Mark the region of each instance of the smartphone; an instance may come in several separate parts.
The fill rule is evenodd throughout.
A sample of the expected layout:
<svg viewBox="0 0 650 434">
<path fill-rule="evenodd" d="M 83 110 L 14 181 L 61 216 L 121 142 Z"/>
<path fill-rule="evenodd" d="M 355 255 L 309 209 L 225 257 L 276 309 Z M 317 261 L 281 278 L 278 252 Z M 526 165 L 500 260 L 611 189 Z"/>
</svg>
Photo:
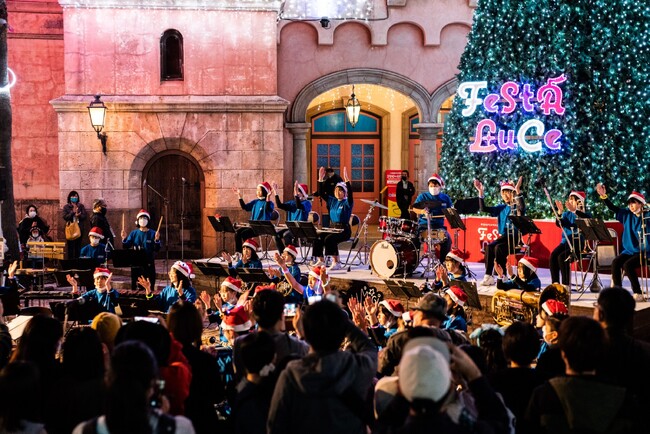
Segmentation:
<svg viewBox="0 0 650 434">
<path fill-rule="evenodd" d="M 287 317 L 291 317 L 296 315 L 297 304 L 293 303 L 286 303 L 284 306 L 284 315 Z"/>
<path fill-rule="evenodd" d="M 163 393 L 165 386 L 165 380 L 159 379 L 155 383 L 154 392 L 151 398 L 150 405 L 152 408 L 161 409 L 163 402 L 162 397 L 163 399 Z"/>
</svg>

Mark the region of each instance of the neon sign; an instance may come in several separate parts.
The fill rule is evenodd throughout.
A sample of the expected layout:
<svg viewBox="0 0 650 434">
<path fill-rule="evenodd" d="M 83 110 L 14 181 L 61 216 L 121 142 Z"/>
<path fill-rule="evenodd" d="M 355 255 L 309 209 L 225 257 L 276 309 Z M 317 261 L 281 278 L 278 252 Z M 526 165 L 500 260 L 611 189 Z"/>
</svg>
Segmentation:
<svg viewBox="0 0 650 434">
<path fill-rule="evenodd" d="M 531 114 L 537 109 L 545 116 L 557 115 L 562 117 L 566 111 L 563 105 L 563 93 L 559 85 L 567 80 L 563 73 L 558 77 L 547 79 L 546 84 L 540 87 L 535 94 L 532 90 L 530 84 L 520 85 L 513 81 L 503 83 L 498 93 L 489 94 L 483 98 L 479 97 L 479 92 L 488 87 L 487 81 L 467 82 L 461 84 L 458 89 L 458 96 L 464 100 L 464 107 L 461 114 L 465 117 L 472 116 L 480 105 L 486 113 L 497 115 L 508 115 L 514 113 L 519 102 L 524 113 Z M 516 132 L 512 130 L 499 130 L 495 121 L 491 119 L 482 119 L 477 125 L 473 141 L 470 145 L 470 152 L 477 153 L 488 153 L 497 151 L 513 150 L 518 147 L 528 152 L 539 152 L 545 147 L 551 150 L 559 150 L 561 146 L 562 131 L 555 129 L 546 130 L 545 124 L 540 119 L 530 119 L 523 123 Z"/>
</svg>

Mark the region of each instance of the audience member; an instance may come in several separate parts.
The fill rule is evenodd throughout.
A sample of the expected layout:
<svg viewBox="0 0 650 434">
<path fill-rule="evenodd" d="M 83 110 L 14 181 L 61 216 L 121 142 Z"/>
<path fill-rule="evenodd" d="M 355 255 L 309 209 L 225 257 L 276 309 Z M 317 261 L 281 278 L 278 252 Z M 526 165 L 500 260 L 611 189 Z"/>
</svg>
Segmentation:
<svg viewBox="0 0 650 434">
<path fill-rule="evenodd" d="M 195 431 L 199 434 L 213 432 L 218 423 L 218 419 L 214 410 L 214 406 L 224 399 L 224 385 L 219 374 L 217 358 L 200 350 L 201 336 L 203 327 L 201 318 L 195 306 L 187 301 L 181 301 L 172 305 L 168 313 L 167 322 L 169 330 L 174 338 L 182 344 L 182 350 L 189 363 L 192 373 L 192 377 L 189 390 L 189 395 L 185 402 L 185 415 L 192 421 Z"/>
<path fill-rule="evenodd" d="M 73 240 L 67 240 L 66 247 L 66 255 L 67 259 L 75 259 L 79 257 L 82 244 L 83 234 L 86 232 L 87 228 L 86 222 L 88 215 L 84 205 L 80 201 L 78 192 L 73 190 L 69 192 L 66 203 L 62 209 L 62 216 L 66 225 L 75 222 L 78 224 L 80 230 L 79 237 Z"/>
<path fill-rule="evenodd" d="M 648 432 L 634 426 L 633 416 L 639 412 L 633 405 L 625 388 L 607 383 L 596 375 L 597 369 L 606 352 L 606 341 L 605 332 L 595 320 L 585 317 L 576 316 L 565 319 L 560 326 L 559 335 L 559 346 L 565 365 L 566 376 L 553 378 L 534 390 L 526 413 L 525 422 L 529 433 L 621 433 Z"/>
<path fill-rule="evenodd" d="M 26 361 L 16 361 L 10 363 L 0 371 L 0 433 L 47 434 L 43 424 L 39 423 L 40 417 L 40 401 L 34 398 L 40 396 L 41 388 L 41 381 L 38 367 L 34 363 Z"/>
<path fill-rule="evenodd" d="M 79 424 L 74 430 L 72 434 L 83 434 L 90 432 L 112 434 L 145 434 L 162 433 L 191 434 L 195 432 L 190 421 L 183 416 L 168 416 L 156 408 L 152 408 L 151 403 L 157 392 L 155 387 L 158 379 L 158 365 L 152 351 L 144 343 L 136 341 L 127 341 L 116 346 L 111 359 L 111 368 L 107 377 L 107 398 L 104 415 Z"/>
<path fill-rule="evenodd" d="M 107 312 L 102 312 L 96 315 L 91 324 L 91 328 L 95 329 L 97 332 L 101 342 L 106 348 L 108 353 L 111 353 L 115 345 L 115 339 L 118 332 L 122 325 L 122 320 L 115 314 Z"/>
<path fill-rule="evenodd" d="M 310 353 L 302 359 L 290 362 L 280 376 L 274 392 L 268 419 L 268 434 L 311 433 L 351 433 L 358 434 L 365 433 L 370 409 L 366 409 L 367 396 L 371 389 L 374 375 L 377 369 L 377 348 L 362 331 L 355 327 L 341 308 L 336 304 L 328 300 L 321 300 L 307 307 L 303 319 L 303 327 L 306 339 L 310 346 Z M 340 348 L 345 338 L 349 341 L 348 351 L 341 351 Z"/>
<path fill-rule="evenodd" d="M 240 356 L 245 372 L 244 379 L 237 385 L 237 395 L 233 407 L 234 429 L 237 434 L 266 434 L 266 423 L 277 378 L 275 370 L 276 355 L 275 346 L 276 340 L 269 334 L 263 331 L 259 331 L 245 336 L 238 340 Z"/>
<path fill-rule="evenodd" d="M 559 341 L 559 331 L 561 323 L 568 317 L 568 311 L 565 305 L 559 301 L 554 299 L 550 299 L 542 303 L 540 312 L 538 316 L 538 327 L 541 322 L 543 338 L 543 342 L 537 362 L 536 370 L 543 380 L 547 380 L 551 378 L 564 375 L 565 371 L 565 364 L 561 355 L 561 351 L 558 345 Z"/>
</svg>

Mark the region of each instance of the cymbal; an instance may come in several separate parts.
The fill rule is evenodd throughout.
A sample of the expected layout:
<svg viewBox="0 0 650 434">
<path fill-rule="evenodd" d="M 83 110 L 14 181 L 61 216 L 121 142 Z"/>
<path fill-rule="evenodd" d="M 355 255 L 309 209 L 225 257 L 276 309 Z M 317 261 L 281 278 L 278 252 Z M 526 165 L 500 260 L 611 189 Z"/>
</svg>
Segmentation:
<svg viewBox="0 0 650 434">
<path fill-rule="evenodd" d="M 413 208 L 417 209 L 434 208 L 440 207 L 443 203 L 439 201 L 422 201 L 413 204 Z"/>
<path fill-rule="evenodd" d="M 366 203 L 370 205 L 373 205 L 381 209 L 389 210 L 387 209 L 390 209 L 386 206 L 376 201 L 374 201 L 366 199 L 360 199 L 360 201 Z"/>
</svg>

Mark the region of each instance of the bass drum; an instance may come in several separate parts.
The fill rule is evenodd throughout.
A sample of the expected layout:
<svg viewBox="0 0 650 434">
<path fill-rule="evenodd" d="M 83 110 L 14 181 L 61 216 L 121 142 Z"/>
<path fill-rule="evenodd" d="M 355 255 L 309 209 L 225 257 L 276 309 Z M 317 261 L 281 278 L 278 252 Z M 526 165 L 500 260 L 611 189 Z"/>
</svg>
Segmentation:
<svg viewBox="0 0 650 434">
<path fill-rule="evenodd" d="M 419 262 L 419 255 L 417 250 L 412 242 L 408 240 L 381 240 L 374 243 L 370 250 L 370 262 L 372 271 L 380 277 L 385 278 L 395 277 L 412 274 Z"/>
</svg>

